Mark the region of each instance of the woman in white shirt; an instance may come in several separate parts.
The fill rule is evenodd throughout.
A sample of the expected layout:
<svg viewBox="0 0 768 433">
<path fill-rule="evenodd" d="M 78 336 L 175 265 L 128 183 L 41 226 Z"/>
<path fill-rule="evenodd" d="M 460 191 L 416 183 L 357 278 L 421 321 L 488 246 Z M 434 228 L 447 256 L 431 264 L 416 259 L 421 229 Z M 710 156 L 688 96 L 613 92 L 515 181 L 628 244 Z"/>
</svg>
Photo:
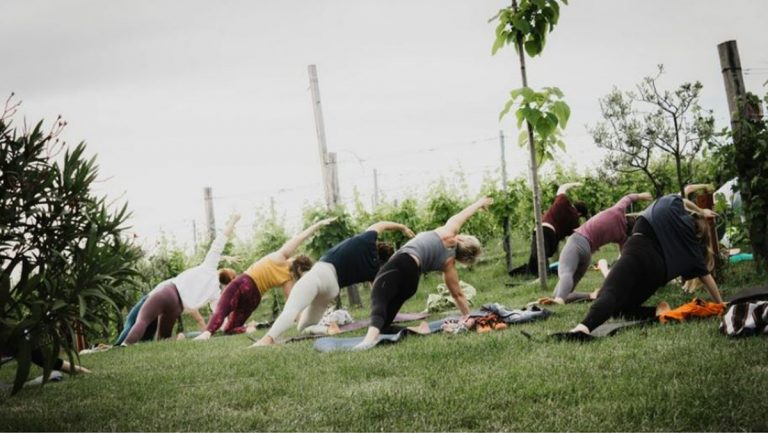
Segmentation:
<svg viewBox="0 0 768 433">
<path fill-rule="evenodd" d="M 172 334 L 174 324 L 184 310 L 196 310 L 209 302 L 215 309 L 215 303 L 219 298 L 221 289 L 217 267 L 223 250 L 228 239 L 234 231 L 234 227 L 240 216 L 236 214 L 231 217 L 222 234 L 215 238 L 203 262 L 199 265 L 183 272 L 176 277 L 158 284 L 151 292 L 139 311 L 137 320 L 128 333 L 123 345 L 132 345 L 141 339 L 150 323 L 156 320 L 158 324 L 157 339 L 169 338 Z"/>
</svg>

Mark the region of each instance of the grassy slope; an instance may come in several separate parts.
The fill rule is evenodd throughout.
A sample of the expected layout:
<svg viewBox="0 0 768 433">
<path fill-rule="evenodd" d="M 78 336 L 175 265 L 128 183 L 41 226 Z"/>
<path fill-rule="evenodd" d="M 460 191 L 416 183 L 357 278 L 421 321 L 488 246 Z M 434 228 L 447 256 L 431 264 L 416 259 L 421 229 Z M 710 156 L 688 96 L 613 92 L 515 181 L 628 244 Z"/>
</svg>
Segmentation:
<svg viewBox="0 0 768 433">
<path fill-rule="evenodd" d="M 439 431 L 679 430 L 696 431 L 767 430 L 768 373 L 764 337 L 733 341 L 717 334 L 717 319 L 633 330 L 589 344 L 540 341 L 547 333 L 569 329 L 585 314 L 588 304 L 553 307 L 557 314 L 548 320 L 483 335 L 439 335 L 410 338 L 398 345 L 376 348 L 364 353 L 319 354 L 306 341 L 264 350 L 247 349 L 250 342 L 245 336 L 216 338 L 206 343 L 192 341 L 151 343 L 84 356 L 83 363 L 94 371 L 91 376 L 68 378 L 63 383 L 27 390 L 14 397 L 0 396 L 0 430 L 164 430 Z M 479 288 L 475 306 L 494 301 L 518 308 L 544 294 L 534 284 L 505 288 L 506 277 L 498 259 L 461 272 L 463 279 Z M 404 311 L 421 311 L 438 280 L 434 275 L 424 280 L 417 295 L 406 304 Z M 691 298 L 672 286 L 661 290 L 653 300 L 666 299 L 674 306 Z M 597 272 L 590 272 L 579 288 L 591 291 L 601 280 Z M 0 380 L 10 383 L 14 368 L 0 368 Z M 256 319 L 266 318 L 271 301 L 266 300 Z M 517 330 L 527 330 L 540 340 L 528 341 Z M 353 316 L 363 318 L 367 310 L 352 310 Z M 615 250 L 607 249 L 600 257 L 615 256 Z"/>
</svg>

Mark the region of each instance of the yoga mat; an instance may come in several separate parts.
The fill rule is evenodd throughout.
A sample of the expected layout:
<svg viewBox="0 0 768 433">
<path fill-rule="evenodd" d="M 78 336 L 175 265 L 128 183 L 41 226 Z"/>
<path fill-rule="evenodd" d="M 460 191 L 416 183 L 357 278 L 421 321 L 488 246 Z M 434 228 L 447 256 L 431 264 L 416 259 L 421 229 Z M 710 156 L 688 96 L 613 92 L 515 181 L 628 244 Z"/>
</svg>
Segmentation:
<svg viewBox="0 0 768 433">
<path fill-rule="evenodd" d="M 758 300 L 768 300 L 768 286 L 762 286 L 758 287 L 754 287 L 746 289 L 736 294 L 725 297 L 725 301 L 730 304 Z"/>
<path fill-rule="evenodd" d="M 646 319 L 644 320 L 607 322 L 603 324 L 591 331 L 590 335 L 579 332 L 563 332 L 550 334 L 549 338 L 560 341 L 579 341 L 581 342 L 592 341 L 597 338 L 603 338 L 611 336 L 629 328 L 640 327 L 653 323 L 657 323 L 657 319 Z"/>
<path fill-rule="evenodd" d="M 429 313 L 398 313 L 392 322 L 407 322 L 411 321 L 422 320 L 428 317 Z M 356 321 L 339 327 L 341 333 L 345 333 L 351 331 L 365 328 L 370 325 L 370 319 L 366 319 L 364 320 Z M 301 335 L 288 338 L 281 342 L 286 343 L 306 340 L 309 339 L 315 339 L 327 336 L 321 335 Z"/>
<path fill-rule="evenodd" d="M 325 353 L 343 351 L 350 351 L 358 344 L 363 341 L 364 336 L 358 337 L 325 337 L 316 339 L 313 346 L 315 350 Z M 429 335 L 418 333 L 406 328 L 405 328 L 394 334 L 381 334 L 377 341 L 377 345 L 386 344 L 393 344 L 403 340 L 406 336 L 411 334 L 420 335 Z M 442 324 L 445 319 L 428 322 L 430 334 L 440 332 Z"/>
</svg>

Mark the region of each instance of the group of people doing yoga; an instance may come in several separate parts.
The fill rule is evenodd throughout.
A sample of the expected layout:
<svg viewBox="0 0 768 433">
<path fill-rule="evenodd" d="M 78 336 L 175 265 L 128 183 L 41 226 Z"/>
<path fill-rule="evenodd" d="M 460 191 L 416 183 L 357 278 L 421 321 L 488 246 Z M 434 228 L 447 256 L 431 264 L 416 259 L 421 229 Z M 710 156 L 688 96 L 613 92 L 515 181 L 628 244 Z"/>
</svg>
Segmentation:
<svg viewBox="0 0 768 433">
<path fill-rule="evenodd" d="M 299 331 L 323 334 L 328 328 L 318 325 L 328 305 L 334 301 L 342 287 L 372 281 L 370 325 L 364 339 L 355 349 L 363 350 L 375 345 L 381 333 L 387 333 L 401 306 L 415 294 L 422 274 L 439 270 L 466 326 L 472 325 L 468 303 L 461 289 L 456 262 L 469 265 L 475 262 L 483 248 L 475 236 L 460 233 L 461 228 L 472 215 L 492 204 L 492 198 L 483 197 L 450 218 L 440 227 L 416 234 L 402 224 L 386 221 L 375 223 L 359 234 L 341 242 L 330 249 L 315 263 L 305 256 L 294 256 L 299 246 L 321 228 L 333 222 L 332 218 L 317 222 L 289 240 L 279 249 L 256 261 L 240 276 L 230 269 L 217 270 L 223 249 L 239 218 L 233 215 L 222 234 L 213 241 L 203 263 L 159 284 L 137 304 L 129 315 L 136 318 L 123 332 L 117 344 L 129 345 L 155 336 L 159 339 L 171 337 L 173 325 L 184 311 L 192 314 L 204 330 L 196 339 L 205 341 L 221 328 L 225 334 L 251 332 L 245 324 L 267 291 L 281 286 L 287 298 L 284 308 L 269 330 L 253 346 L 272 346 L 296 322 Z M 543 217 L 546 257 L 553 257 L 561 240 L 569 237 L 559 257 L 558 271 L 559 279 L 552 298 L 555 303 L 562 304 L 587 298 L 595 300 L 585 318 L 570 331 L 588 333 L 611 317 L 646 318 L 660 314 L 666 306 L 644 307 L 643 303 L 670 280 L 680 276 L 686 279 L 699 278 L 715 302 L 722 302 L 716 283 L 710 274 L 714 262 L 707 219 L 716 216 L 714 212 L 700 208 L 683 197 L 673 194 L 660 197 L 641 213 L 629 217 L 626 212 L 630 203 L 653 200 L 650 193 L 628 194 L 611 207 L 590 218 L 586 205 L 581 202 L 571 202 L 566 192 L 580 183 L 567 183 L 559 188 L 554 202 Z M 591 293 L 576 292 L 575 288 L 591 264 L 592 254 L 608 243 L 618 243 L 620 256 L 605 278 L 601 288 Z M 396 251 L 387 243 L 379 242 L 379 235 L 387 231 L 399 231 L 411 239 Z M 534 231 L 530 259 L 520 267 L 511 271 L 512 276 L 538 273 Z M 206 324 L 197 310 L 208 303 L 213 313 Z M 687 193 L 706 185 L 692 185 L 685 189 Z"/>
</svg>

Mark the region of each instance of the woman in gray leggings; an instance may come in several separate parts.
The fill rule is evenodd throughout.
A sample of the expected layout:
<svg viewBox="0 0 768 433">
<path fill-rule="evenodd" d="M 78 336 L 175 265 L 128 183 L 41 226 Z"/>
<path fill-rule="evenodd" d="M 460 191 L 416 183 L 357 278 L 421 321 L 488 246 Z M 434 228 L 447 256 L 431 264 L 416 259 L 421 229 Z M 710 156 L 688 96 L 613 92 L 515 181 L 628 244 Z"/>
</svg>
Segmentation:
<svg viewBox="0 0 768 433">
<path fill-rule="evenodd" d="M 579 227 L 569 238 L 559 258 L 558 271 L 559 281 L 554 290 L 553 299 L 554 303 L 563 304 L 588 298 L 595 299 L 591 293 L 574 292 L 575 287 L 584 275 L 590 264 L 592 254 L 602 246 L 609 243 L 617 243 L 621 249 L 627 238 L 626 208 L 632 203 L 639 200 L 650 200 L 654 197 L 648 192 L 640 194 L 635 193 L 626 195 L 613 206 L 599 213 Z"/>
</svg>

